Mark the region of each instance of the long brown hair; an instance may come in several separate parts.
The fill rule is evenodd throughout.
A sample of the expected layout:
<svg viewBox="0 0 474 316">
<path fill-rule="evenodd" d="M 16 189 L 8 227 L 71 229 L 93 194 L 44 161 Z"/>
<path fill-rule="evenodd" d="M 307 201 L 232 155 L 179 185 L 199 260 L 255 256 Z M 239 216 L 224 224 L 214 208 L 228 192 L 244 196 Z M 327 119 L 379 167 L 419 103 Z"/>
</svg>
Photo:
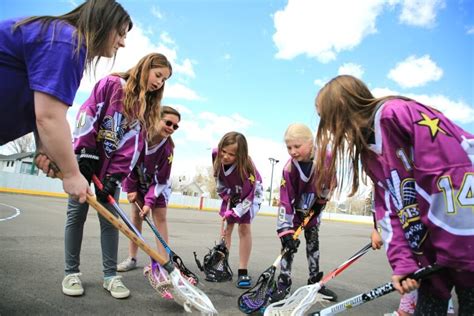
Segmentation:
<svg viewBox="0 0 474 316">
<path fill-rule="evenodd" d="M 125 116 L 129 122 L 138 119 L 147 132 L 150 137 L 154 134 L 148 131 L 155 131 L 160 118 L 161 105 L 165 84 L 164 82 L 160 89 L 148 92 L 148 79 L 150 70 L 154 68 L 168 68 L 171 76 L 172 72 L 172 66 L 165 56 L 159 53 L 152 53 L 145 56 L 132 68 L 126 72 L 112 74 L 123 78 L 126 82 L 124 92 L 123 108 Z"/>
<path fill-rule="evenodd" d="M 392 98 L 408 98 L 397 96 L 389 96 L 381 98 L 375 98 L 367 87 L 361 80 L 349 75 L 340 75 L 329 81 L 319 92 L 314 102 L 320 117 L 320 121 L 316 138 L 316 147 L 323 150 L 317 150 L 317 167 L 318 173 L 316 182 L 318 187 L 323 184 L 326 176 L 334 175 L 338 169 L 338 185 L 341 190 L 344 186 L 344 179 L 352 178 L 352 184 L 351 197 L 358 189 L 361 166 L 360 161 L 361 154 L 369 150 L 368 137 L 373 131 L 373 120 L 378 104 Z M 327 147 L 331 149 L 332 155 L 328 166 L 324 164 Z"/>
<path fill-rule="evenodd" d="M 223 148 L 229 145 L 237 144 L 236 160 L 237 168 L 240 178 L 244 181 L 251 175 L 255 175 L 255 168 L 253 163 L 251 159 L 248 154 L 248 145 L 246 139 L 244 135 L 238 132 L 227 132 L 221 139 L 218 145 L 218 149 L 217 156 L 214 162 L 213 166 L 214 172 L 214 176 L 218 177 L 222 167 L 222 160 L 220 154 Z"/>
<path fill-rule="evenodd" d="M 87 50 L 86 61 L 86 70 L 95 69 L 100 58 L 100 54 L 103 53 L 109 42 L 110 36 L 116 32 L 122 35 L 123 28 L 128 26 L 127 32 L 132 29 L 133 24 L 129 15 L 120 4 L 113 0 L 88 0 L 71 11 L 65 14 L 58 16 L 34 16 L 21 20 L 15 24 L 13 30 L 23 25 L 40 20 L 42 33 L 54 22 L 64 22 L 71 25 L 76 28 L 73 39 L 77 44 L 75 54 L 78 56 L 84 41 Z M 66 24 L 58 24 L 58 28 Z M 97 57 L 95 63 L 92 61 Z"/>
</svg>

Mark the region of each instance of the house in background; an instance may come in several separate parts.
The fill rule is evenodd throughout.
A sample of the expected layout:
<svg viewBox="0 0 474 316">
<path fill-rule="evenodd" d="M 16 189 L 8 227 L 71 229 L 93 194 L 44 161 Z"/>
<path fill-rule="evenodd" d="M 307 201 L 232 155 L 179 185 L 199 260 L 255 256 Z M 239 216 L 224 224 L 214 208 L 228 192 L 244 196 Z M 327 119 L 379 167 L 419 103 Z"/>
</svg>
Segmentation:
<svg viewBox="0 0 474 316">
<path fill-rule="evenodd" d="M 175 187 L 173 187 L 173 192 L 178 194 L 181 193 L 182 195 L 189 196 L 199 197 L 203 196 L 204 192 L 198 184 L 193 181 L 187 184 L 180 184 Z"/>
<path fill-rule="evenodd" d="M 9 155 L 0 155 L 0 172 L 20 173 L 27 174 L 35 175 L 39 175 L 39 169 L 34 165 L 33 160 L 35 153 L 33 152 L 29 152 L 25 153 L 21 153 Z"/>
</svg>

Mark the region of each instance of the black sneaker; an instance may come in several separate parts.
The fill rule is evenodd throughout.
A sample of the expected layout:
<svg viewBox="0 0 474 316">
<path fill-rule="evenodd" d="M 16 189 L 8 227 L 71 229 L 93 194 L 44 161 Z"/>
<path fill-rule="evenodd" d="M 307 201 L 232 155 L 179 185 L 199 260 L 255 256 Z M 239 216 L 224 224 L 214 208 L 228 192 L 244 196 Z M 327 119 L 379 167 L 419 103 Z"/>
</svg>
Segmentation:
<svg viewBox="0 0 474 316">
<path fill-rule="evenodd" d="M 324 286 L 319 291 L 319 293 L 323 295 L 325 299 L 329 300 L 330 301 L 336 302 L 337 300 L 337 294 L 335 293 L 331 290 Z"/>
<path fill-rule="evenodd" d="M 337 301 L 337 294 L 332 291 L 325 286 L 324 286 L 320 289 L 319 293 L 325 296 L 325 300 L 326 299 L 330 301 Z M 324 272 L 318 272 L 318 274 L 308 279 L 308 285 L 314 284 L 318 282 L 322 279 L 323 273 Z"/>
<path fill-rule="evenodd" d="M 290 278 L 289 278 L 285 275 L 280 275 L 278 279 L 276 289 L 271 295 L 268 302 L 273 303 L 282 300 L 289 296 L 291 289 L 291 285 L 292 283 Z"/>
<path fill-rule="evenodd" d="M 275 292 L 272 293 L 269 299 L 269 303 L 272 303 L 277 302 L 284 299 L 289 296 L 291 288 L 290 286 L 286 287 L 284 287 L 278 286 Z"/>
</svg>

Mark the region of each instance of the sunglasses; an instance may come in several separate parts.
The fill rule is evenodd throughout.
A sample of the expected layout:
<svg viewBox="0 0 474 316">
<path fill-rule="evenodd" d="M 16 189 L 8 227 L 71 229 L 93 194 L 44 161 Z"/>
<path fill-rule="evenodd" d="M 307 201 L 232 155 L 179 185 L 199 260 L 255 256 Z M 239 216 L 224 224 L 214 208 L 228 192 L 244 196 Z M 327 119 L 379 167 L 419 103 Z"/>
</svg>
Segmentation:
<svg viewBox="0 0 474 316">
<path fill-rule="evenodd" d="M 172 121 L 163 119 L 161 120 L 164 121 L 166 126 L 170 127 L 172 126 L 174 130 L 177 130 L 179 127 L 179 125 L 173 123 Z"/>
</svg>

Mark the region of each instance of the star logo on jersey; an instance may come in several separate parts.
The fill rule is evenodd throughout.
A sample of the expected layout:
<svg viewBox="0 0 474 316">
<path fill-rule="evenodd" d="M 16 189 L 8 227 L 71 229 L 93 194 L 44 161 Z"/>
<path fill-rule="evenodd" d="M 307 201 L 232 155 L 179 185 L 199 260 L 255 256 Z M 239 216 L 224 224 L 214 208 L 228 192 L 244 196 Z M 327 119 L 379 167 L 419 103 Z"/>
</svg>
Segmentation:
<svg viewBox="0 0 474 316">
<path fill-rule="evenodd" d="M 168 162 L 171 166 L 173 159 L 173 154 L 171 153 L 167 159 L 168 159 Z"/>
<path fill-rule="evenodd" d="M 281 185 L 281 187 L 285 187 L 286 183 L 286 180 L 285 179 L 281 179 L 280 187 Z"/>
<path fill-rule="evenodd" d="M 255 181 L 255 176 L 254 175 L 249 175 L 251 176 L 247 179 L 253 184 Z"/>
<path fill-rule="evenodd" d="M 431 118 L 426 114 L 422 112 L 420 112 L 420 116 L 421 115 L 423 119 L 416 122 L 416 124 L 420 125 L 421 126 L 425 126 L 429 128 L 431 137 L 433 141 L 437 136 L 439 132 L 440 133 L 450 136 L 446 131 L 439 126 L 440 124 L 440 119 L 436 117 L 435 118 Z"/>
</svg>

